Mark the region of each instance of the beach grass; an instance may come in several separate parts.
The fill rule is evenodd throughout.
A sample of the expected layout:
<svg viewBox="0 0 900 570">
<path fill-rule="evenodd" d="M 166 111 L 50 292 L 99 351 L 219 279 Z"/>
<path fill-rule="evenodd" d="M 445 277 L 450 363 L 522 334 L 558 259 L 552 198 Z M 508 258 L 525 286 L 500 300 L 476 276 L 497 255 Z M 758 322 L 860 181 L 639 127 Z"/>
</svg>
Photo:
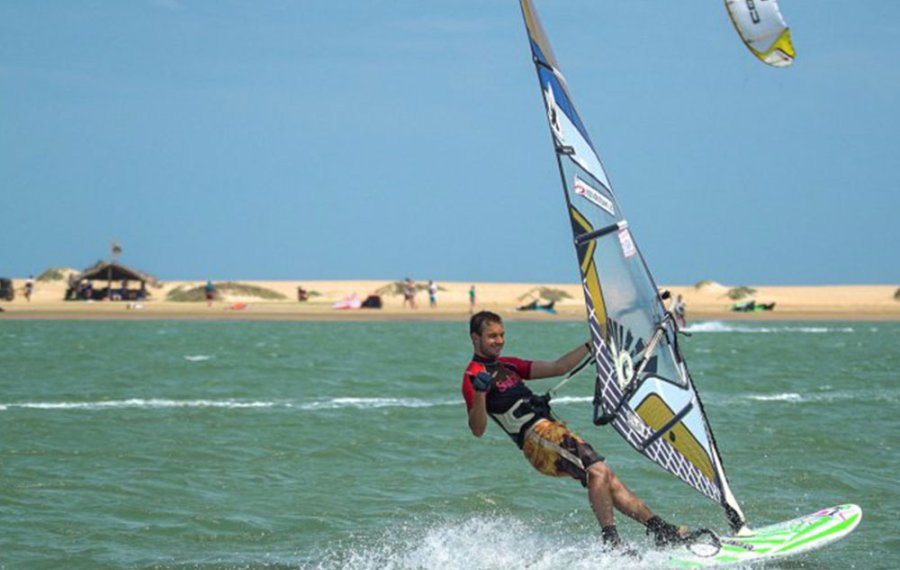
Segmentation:
<svg viewBox="0 0 900 570">
<path fill-rule="evenodd" d="M 225 294 L 231 296 L 252 297 L 264 300 L 285 300 L 286 296 L 272 289 L 250 284 L 229 281 L 213 284 L 218 298 Z M 198 302 L 206 300 L 205 285 L 190 287 L 179 286 L 167 293 L 165 300 L 175 302 Z"/>
</svg>

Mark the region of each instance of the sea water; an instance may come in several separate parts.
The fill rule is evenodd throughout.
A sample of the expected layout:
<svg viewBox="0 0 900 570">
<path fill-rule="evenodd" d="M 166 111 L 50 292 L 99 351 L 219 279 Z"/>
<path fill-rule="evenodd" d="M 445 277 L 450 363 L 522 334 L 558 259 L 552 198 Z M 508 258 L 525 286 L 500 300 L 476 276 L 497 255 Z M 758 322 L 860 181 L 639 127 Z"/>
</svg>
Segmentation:
<svg viewBox="0 0 900 570">
<path fill-rule="evenodd" d="M 507 437 L 492 425 L 481 440 L 470 436 L 460 392 L 461 373 L 471 354 L 465 322 L 170 322 L 0 321 L 0 568 L 205 568 L 414 569 L 659 567 L 665 556 L 651 552 L 640 562 L 615 558 L 600 550 L 598 530 L 582 487 L 573 480 L 548 478 L 533 472 Z M 866 512 L 861 527 L 847 539 L 780 568 L 894 568 L 900 566 L 900 409 L 900 323 L 758 323 L 696 322 L 681 342 L 718 442 L 730 481 L 751 525 L 763 526 L 843 502 L 858 502 Z M 590 425 L 592 381 L 587 373 L 567 385 L 554 410 L 603 455 L 622 480 L 662 516 L 675 522 L 727 530 L 720 508 L 634 452 L 611 430 Z M 587 338 L 583 322 L 508 322 L 506 353 L 534 359 L 554 359 Z M 641 526 L 620 517 L 620 534 L 642 549 L 650 544 Z M 538 390 L 553 386 L 546 380 L 533 383 Z"/>
</svg>

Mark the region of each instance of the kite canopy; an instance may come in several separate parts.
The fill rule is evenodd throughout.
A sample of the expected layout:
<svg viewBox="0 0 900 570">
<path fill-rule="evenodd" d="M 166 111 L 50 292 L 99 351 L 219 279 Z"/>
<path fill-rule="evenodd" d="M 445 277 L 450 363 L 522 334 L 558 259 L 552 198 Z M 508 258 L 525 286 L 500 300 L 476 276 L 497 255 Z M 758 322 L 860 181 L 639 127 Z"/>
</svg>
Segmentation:
<svg viewBox="0 0 900 570">
<path fill-rule="evenodd" d="M 736 30 L 745 44 L 756 57 L 765 63 L 775 67 L 786 67 L 791 65 L 796 54 L 790 35 L 790 30 L 780 12 L 776 0 L 725 0 L 725 5 Z"/>
</svg>

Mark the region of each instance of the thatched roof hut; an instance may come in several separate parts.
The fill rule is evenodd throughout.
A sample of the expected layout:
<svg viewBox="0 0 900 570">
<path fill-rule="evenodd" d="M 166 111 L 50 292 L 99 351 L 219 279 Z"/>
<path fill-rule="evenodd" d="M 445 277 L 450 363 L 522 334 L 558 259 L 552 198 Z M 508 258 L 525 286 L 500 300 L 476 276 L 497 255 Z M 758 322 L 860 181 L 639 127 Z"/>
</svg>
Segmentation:
<svg viewBox="0 0 900 570">
<path fill-rule="evenodd" d="M 123 280 L 136 281 L 155 285 L 157 281 L 155 277 L 147 273 L 134 269 L 128 267 L 117 262 L 99 261 L 92 266 L 86 269 L 80 274 L 75 277 L 75 281 L 92 280 L 120 281 Z"/>
<path fill-rule="evenodd" d="M 99 261 L 92 266 L 86 269 L 81 273 L 71 278 L 69 290 L 66 295 L 67 299 L 85 298 L 85 285 L 90 282 L 98 281 L 106 282 L 105 289 L 97 288 L 96 293 L 92 283 L 86 297 L 95 299 L 108 297 L 117 300 L 129 300 L 146 296 L 146 284 L 157 285 L 157 279 L 149 274 L 126 266 L 114 261 Z M 128 282 L 140 282 L 140 288 L 131 289 L 124 285 Z M 123 283 L 121 288 L 114 287 L 114 283 Z"/>
</svg>

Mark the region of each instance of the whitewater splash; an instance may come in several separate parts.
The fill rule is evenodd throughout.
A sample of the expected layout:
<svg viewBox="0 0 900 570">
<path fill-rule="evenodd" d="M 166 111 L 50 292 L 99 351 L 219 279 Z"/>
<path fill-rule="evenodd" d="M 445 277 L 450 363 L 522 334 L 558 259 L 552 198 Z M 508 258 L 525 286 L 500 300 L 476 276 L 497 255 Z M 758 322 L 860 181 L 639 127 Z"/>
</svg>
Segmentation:
<svg viewBox="0 0 900 570">
<path fill-rule="evenodd" d="M 748 333 L 752 334 L 773 333 L 801 333 L 812 334 L 835 333 L 851 333 L 855 332 L 854 328 L 848 327 L 804 326 L 781 325 L 777 326 L 768 325 L 764 326 L 741 325 L 719 321 L 706 321 L 694 323 L 683 329 L 685 332 L 694 333 Z"/>
<path fill-rule="evenodd" d="M 647 550 L 639 560 L 605 551 L 597 533 L 579 534 L 565 525 L 555 523 L 525 522 L 511 517 L 482 516 L 464 520 L 418 525 L 414 523 L 385 531 L 381 536 L 356 539 L 315 554 L 316 561 L 300 567 L 311 570 L 410 570 L 426 568 L 440 568 L 444 570 L 463 570 L 525 568 L 536 570 L 618 568 L 648 569 L 662 567 L 667 555 L 657 551 Z M 635 537 L 635 546 L 643 549 L 643 536 Z"/>
</svg>

